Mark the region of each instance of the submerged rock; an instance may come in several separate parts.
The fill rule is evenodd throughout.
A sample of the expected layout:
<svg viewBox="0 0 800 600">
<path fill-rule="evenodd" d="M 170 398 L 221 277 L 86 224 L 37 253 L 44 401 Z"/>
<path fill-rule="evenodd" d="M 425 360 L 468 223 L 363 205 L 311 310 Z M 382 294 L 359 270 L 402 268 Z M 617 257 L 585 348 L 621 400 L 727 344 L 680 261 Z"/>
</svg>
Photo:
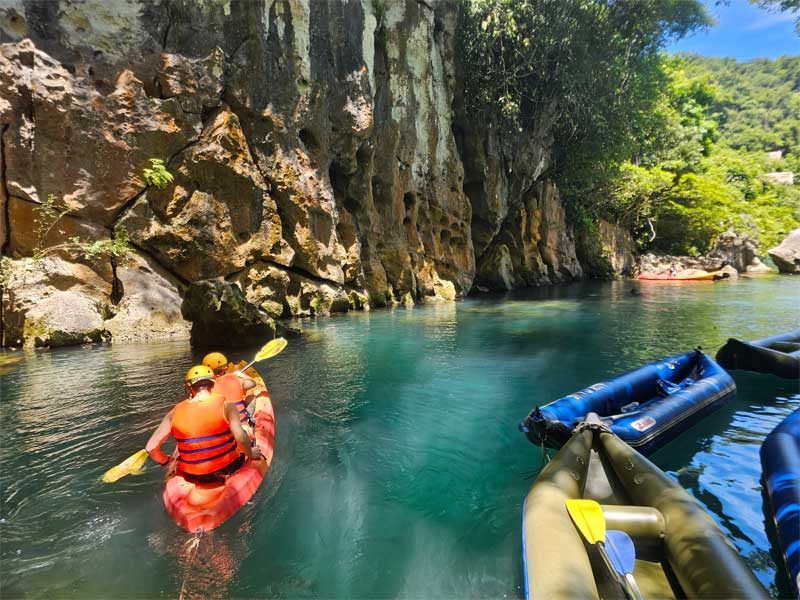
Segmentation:
<svg viewBox="0 0 800 600">
<path fill-rule="evenodd" d="M 797 274 L 800 273 L 800 229 L 795 229 L 783 240 L 779 246 L 768 251 L 769 255 L 775 263 L 781 273 Z"/>
</svg>

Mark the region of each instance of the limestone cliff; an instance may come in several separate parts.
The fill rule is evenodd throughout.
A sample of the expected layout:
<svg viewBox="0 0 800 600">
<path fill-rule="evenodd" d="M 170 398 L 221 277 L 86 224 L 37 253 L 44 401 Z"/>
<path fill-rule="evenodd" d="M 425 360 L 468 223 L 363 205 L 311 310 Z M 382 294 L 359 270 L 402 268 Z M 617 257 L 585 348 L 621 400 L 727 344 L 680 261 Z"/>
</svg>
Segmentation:
<svg viewBox="0 0 800 600">
<path fill-rule="evenodd" d="M 407 300 L 445 299 L 467 294 L 475 281 L 497 290 L 564 281 L 583 275 L 554 185 L 543 180 L 552 142 L 547 115 L 542 115 L 540 130 L 520 139 L 506 139 L 459 110 L 459 66 L 453 51 L 458 6 L 448 1 L 400 0 L 280 0 L 200 2 L 184 0 L 5 0 L 0 7 L 0 204 L 0 239 L 4 254 L 19 260 L 43 249 L 108 238 L 121 227 L 130 235 L 140 285 L 147 277 L 168 303 L 176 304 L 197 281 L 218 280 L 240 288 L 246 301 L 269 318 L 314 315 Z M 65 289 L 87 299 L 84 319 L 105 337 L 122 311 L 147 325 L 147 312 L 120 278 L 121 265 L 87 261 L 65 249 L 54 259 L 24 266 L 38 272 L 40 287 L 65 285 L 65 264 L 80 272 Z M 4 303 L 7 344 L 26 338 L 25 315 L 32 312 L 9 278 Z M 142 173 L 151 158 L 163 159 L 175 180 L 163 189 L 148 184 Z M 41 208 L 48 198 L 57 205 L 58 220 L 42 228 Z M 40 344 L 57 344 L 56 336 L 42 334 Z M 174 335 L 187 327 L 176 316 Z"/>
</svg>

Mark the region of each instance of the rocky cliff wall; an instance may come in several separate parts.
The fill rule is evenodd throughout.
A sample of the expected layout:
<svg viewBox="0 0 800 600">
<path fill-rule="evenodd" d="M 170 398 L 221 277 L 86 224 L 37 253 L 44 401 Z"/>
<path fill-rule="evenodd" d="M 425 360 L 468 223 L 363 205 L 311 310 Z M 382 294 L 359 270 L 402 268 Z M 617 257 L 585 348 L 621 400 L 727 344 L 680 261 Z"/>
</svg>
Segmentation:
<svg viewBox="0 0 800 600">
<path fill-rule="evenodd" d="M 152 272 L 151 285 L 174 304 L 197 282 L 210 279 L 241 288 L 245 299 L 269 318 L 322 314 L 395 302 L 457 297 L 468 293 L 475 280 L 497 289 L 558 282 L 582 276 L 571 235 L 554 186 L 543 180 L 552 142 L 547 114 L 538 131 L 510 141 L 458 110 L 459 68 L 453 50 L 458 7 L 450 2 L 360 0 L 201 2 L 190 0 L 6 0 L 0 8 L 0 204 L 0 241 L 5 255 L 22 259 L 49 247 L 60 259 L 24 265 L 40 269 L 40 293 L 64 280 L 65 263 L 98 275 L 86 310 L 101 333 L 122 309 L 146 321 L 146 310 L 126 294 L 117 264 L 83 260 L 70 244 L 109 239 L 122 226 L 129 234 L 141 285 Z M 9 341 L 24 339 L 26 305 L 10 279 L 3 306 Z M 152 157 L 162 159 L 175 180 L 162 189 L 149 184 L 142 172 Z M 49 200 L 59 215 L 55 223 L 43 222 L 42 207 Z M 74 283 L 72 293 L 87 297 L 83 283 Z M 173 335 L 181 334 L 187 326 L 178 319 Z M 39 344 L 56 343 L 44 332 Z"/>
</svg>

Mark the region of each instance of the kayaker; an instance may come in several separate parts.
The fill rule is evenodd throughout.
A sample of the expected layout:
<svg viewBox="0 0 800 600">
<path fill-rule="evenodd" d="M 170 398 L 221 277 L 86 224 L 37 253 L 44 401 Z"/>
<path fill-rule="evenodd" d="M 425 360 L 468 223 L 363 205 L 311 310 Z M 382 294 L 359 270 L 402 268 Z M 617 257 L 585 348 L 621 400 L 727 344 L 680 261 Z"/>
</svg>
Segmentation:
<svg viewBox="0 0 800 600">
<path fill-rule="evenodd" d="M 258 385 L 255 380 L 244 373 L 239 371 L 230 363 L 225 355 L 219 352 L 213 352 L 206 355 L 203 359 L 203 364 L 213 370 L 215 378 L 214 390 L 226 396 L 226 401 L 235 403 L 239 412 L 241 422 L 253 426 L 253 421 L 251 409 L 254 398 L 247 393 Z M 261 393 L 269 396 L 266 392 Z"/>
<path fill-rule="evenodd" d="M 261 451 L 242 427 L 237 406 L 233 403 L 226 402 L 224 395 L 214 391 L 215 383 L 213 371 L 208 366 L 198 365 L 191 368 L 186 374 L 185 381 L 189 396 L 168 413 L 147 442 L 146 449 L 152 459 L 165 467 L 171 460 L 161 449 L 161 445 L 171 436 L 175 437 L 177 444 L 176 468 L 187 479 L 199 482 L 215 482 L 236 471 L 244 462 L 246 457 L 256 460 L 261 459 Z"/>
<path fill-rule="evenodd" d="M 235 370 L 235 367 L 230 363 L 225 355 L 220 352 L 211 352 L 203 357 L 202 364 L 211 368 L 214 372 L 215 377 L 219 377 L 225 374 Z"/>
<path fill-rule="evenodd" d="M 250 423 L 252 418 L 245 400 L 246 392 L 256 387 L 256 382 L 245 374 L 237 372 L 224 354 L 217 352 L 213 352 L 206 355 L 203 359 L 202 364 L 212 369 L 215 377 L 215 391 L 223 394 L 228 402 L 236 403 L 242 423 Z"/>
</svg>

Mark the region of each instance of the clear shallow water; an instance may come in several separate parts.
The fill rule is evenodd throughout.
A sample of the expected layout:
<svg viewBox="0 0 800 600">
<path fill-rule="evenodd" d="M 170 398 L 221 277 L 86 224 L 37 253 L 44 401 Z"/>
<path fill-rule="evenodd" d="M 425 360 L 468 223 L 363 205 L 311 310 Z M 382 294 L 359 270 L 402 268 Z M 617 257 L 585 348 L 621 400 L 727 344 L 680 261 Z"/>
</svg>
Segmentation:
<svg viewBox="0 0 800 600">
<path fill-rule="evenodd" d="M 181 394 L 180 376 L 198 357 L 183 343 L 77 348 L 27 354 L 15 365 L 0 365 L 0 597 L 133 598 L 184 597 L 380 597 L 428 598 L 521 597 L 520 507 L 539 462 L 539 453 L 515 427 L 532 407 L 651 360 L 701 345 L 713 353 L 729 335 L 749 339 L 797 327 L 800 322 L 800 278 L 775 277 L 735 282 L 639 285 L 642 296 L 630 296 L 631 282 L 587 284 L 539 290 L 523 296 L 471 299 L 460 303 L 364 313 L 300 323 L 306 335 L 263 367 L 277 408 L 276 460 L 256 498 L 221 528 L 203 536 L 194 552 L 190 536 L 173 524 L 162 507 L 160 470 L 151 466 L 144 474 L 107 485 L 98 480 L 104 471 L 143 446 L 152 429 Z M 775 565 L 765 530 L 758 449 L 765 435 L 800 403 L 799 383 L 737 371 L 738 398 L 655 454 L 652 458 L 705 505 L 767 586 L 777 593 Z"/>
</svg>

